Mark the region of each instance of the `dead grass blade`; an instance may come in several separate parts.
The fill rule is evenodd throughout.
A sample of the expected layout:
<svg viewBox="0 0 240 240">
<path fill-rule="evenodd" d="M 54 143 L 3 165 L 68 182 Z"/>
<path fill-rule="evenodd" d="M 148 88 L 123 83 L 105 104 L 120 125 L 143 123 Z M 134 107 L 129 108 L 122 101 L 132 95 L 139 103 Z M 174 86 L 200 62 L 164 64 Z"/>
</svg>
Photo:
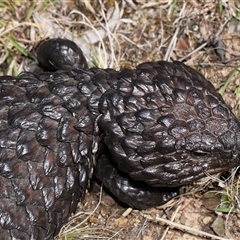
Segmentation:
<svg viewBox="0 0 240 240">
<path fill-rule="evenodd" d="M 148 217 L 148 220 L 157 222 L 161 222 L 166 224 L 170 226 L 178 229 L 182 231 L 190 233 L 196 236 L 206 237 L 210 237 L 211 239 L 222 240 L 231 240 L 229 239 L 224 238 L 211 234 L 210 234 L 206 232 L 196 229 L 180 224 L 174 222 L 166 219 L 164 219 L 160 217 L 155 217 L 154 219 L 149 217 L 150 216 L 145 216 Z"/>
</svg>

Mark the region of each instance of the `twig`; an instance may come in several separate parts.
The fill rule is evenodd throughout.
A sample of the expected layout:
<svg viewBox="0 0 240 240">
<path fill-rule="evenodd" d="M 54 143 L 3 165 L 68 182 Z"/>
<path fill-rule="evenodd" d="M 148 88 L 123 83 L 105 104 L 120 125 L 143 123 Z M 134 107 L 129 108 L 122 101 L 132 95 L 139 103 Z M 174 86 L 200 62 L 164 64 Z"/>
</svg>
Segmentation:
<svg viewBox="0 0 240 240">
<path fill-rule="evenodd" d="M 156 217 L 154 220 L 157 222 L 162 222 L 167 224 L 180 230 L 188 232 L 195 235 L 200 236 L 211 237 L 212 239 L 223 240 L 231 240 L 229 239 L 224 238 L 211 234 L 210 234 L 206 232 L 196 229 L 180 224 L 176 223 L 166 219 L 164 219 L 160 217 Z M 146 216 L 148 219 L 153 221 L 153 218 L 149 217 L 151 216 Z"/>
</svg>

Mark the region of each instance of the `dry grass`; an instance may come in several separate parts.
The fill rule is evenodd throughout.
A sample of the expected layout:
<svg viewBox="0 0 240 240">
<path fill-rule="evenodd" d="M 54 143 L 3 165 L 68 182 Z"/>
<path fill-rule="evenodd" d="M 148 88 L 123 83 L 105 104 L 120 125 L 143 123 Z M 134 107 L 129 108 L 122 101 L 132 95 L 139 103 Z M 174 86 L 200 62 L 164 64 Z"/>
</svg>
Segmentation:
<svg viewBox="0 0 240 240">
<path fill-rule="evenodd" d="M 74 41 L 83 49 L 90 66 L 121 68 L 120 66 L 132 67 L 141 62 L 162 59 L 170 61 L 175 60 L 183 61 L 202 72 L 223 94 L 226 101 L 233 109 L 234 113 L 240 116 L 239 93 L 239 80 L 240 24 L 240 5 L 238 0 L 199 1 L 173 0 L 146 1 L 142 0 L 134 1 L 130 0 L 120 1 L 105 0 L 91 1 L 64 0 L 60 1 L 36 0 L 31 1 L 23 0 L 2 0 L 0 4 L 0 60 L 1 72 L 5 74 L 16 75 L 23 70 L 34 71 L 36 60 L 31 53 L 42 38 L 63 37 Z M 122 217 L 123 208 L 114 206 L 115 210 L 110 210 L 112 205 L 101 207 L 96 197 L 92 199 L 88 195 L 88 200 L 81 205 L 78 212 L 63 229 L 59 239 L 130 239 L 134 236 L 138 239 L 161 239 L 186 239 L 196 234 L 193 239 L 198 239 L 196 232 L 186 236 L 185 229 L 180 227 L 181 231 L 174 231 L 172 223 L 150 223 L 161 219 L 156 211 L 162 211 L 162 216 L 170 218 L 178 208 L 174 221 L 183 222 L 181 215 L 186 207 L 186 203 L 190 198 L 181 197 L 179 201 L 174 201 L 162 210 L 154 210 L 142 212 L 133 210 L 128 216 Z M 234 239 L 240 238 L 240 232 L 231 226 L 238 226 L 240 222 L 238 218 L 239 206 L 238 185 L 237 176 L 230 181 L 220 182 L 216 188 L 221 189 L 221 196 L 229 196 L 228 212 L 221 216 L 225 221 L 226 229 L 222 238 L 215 235 L 215 239 Z M 192 200 L 201 201 L 202 193 L 192 193 Z M 210 224 L 203 225 L 206 231 L 211 231 Z M 218 44 L 217 55 L 214 49 L 214 42 Z M 232 207 L 235 212 L 235 220 L 231 220 L 232 216 Z M 197 211 L 202 212 L 201 203 Z M 166 230 L 165 224 L 172 226 Z M 206 188 L 212 188 L 212 182 Z M 204 211 L 205 217 L 210 213 Z M 165 229 L 167 235 L 162 235 Z M 108 222 L 113 220 L 114 224 Z M 156 216 L 152 217 L 155 212 Z"/>
</svg>

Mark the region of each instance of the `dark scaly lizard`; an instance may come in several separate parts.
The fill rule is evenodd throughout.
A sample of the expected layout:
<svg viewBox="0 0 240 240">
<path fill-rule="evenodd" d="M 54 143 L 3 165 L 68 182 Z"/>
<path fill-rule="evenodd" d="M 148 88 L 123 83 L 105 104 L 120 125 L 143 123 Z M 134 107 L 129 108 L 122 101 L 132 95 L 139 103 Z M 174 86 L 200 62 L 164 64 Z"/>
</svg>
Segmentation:
<svg viewBox="0 0 240 240">
<path fill-rule="evenodd" d="M 176 187 L 186 184 L 203 177 L 208 173 L 215 173 L 239 166 L 240 134 L 240 123 L 214 88 L 201 74 L 180 62 L 171 63 L 163 61 L 142 63 L 134 69 L 124 68 L 120 70 L 92 68 L 88 70 L 84 57 L 80 56 L 77 61 L 84 69 L 59 70 L 55 72 L 31 73 L 21 73 L 18 77 L 0 76 L 0 230 L 2 239 L 52 239 L 76 209 L 77 203 L 83 199 L 87 186 L 95 171 L 97 176 L 114 195 L 129 205 L 141 209 L 162 204 L 179 194 Z M 39 54 L 47 55 L 43 50 L 56 41 L 58 47 L 65 57 L 73 47 L 69 48 L 66 41 L 58 45 L 62 40 L 57 39 L 41 45 L 42 49 Z M 51 64 L 57 65 L 51 60 Z M 69 64 L 63 61 L 63 65 Z"/>
</svg>

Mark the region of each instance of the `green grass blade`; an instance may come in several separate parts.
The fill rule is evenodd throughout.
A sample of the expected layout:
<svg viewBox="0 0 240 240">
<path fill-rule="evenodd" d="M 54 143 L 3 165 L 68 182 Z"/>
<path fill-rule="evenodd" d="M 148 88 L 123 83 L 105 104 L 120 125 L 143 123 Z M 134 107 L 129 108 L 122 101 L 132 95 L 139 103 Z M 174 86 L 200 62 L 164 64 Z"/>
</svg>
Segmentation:
<svg viewBox="0 0 240 240">
<path fill-rule="evenodd" d="M 237 66 L 232 72 L 225 83 L 224 84 L 220 90 L 219 92 L 222 96 L 225 92 L 227 87 L 232 80 L 235 76 L 240 70 L 240 66 Z"/>
<path fill-rule="evenodd" d="M 16 41 L 11 37 L 8 38 L 8 39 L 16 49 L 20 52 L 25 56 L 28 56 L 28 52 Z"/>
</svg>

